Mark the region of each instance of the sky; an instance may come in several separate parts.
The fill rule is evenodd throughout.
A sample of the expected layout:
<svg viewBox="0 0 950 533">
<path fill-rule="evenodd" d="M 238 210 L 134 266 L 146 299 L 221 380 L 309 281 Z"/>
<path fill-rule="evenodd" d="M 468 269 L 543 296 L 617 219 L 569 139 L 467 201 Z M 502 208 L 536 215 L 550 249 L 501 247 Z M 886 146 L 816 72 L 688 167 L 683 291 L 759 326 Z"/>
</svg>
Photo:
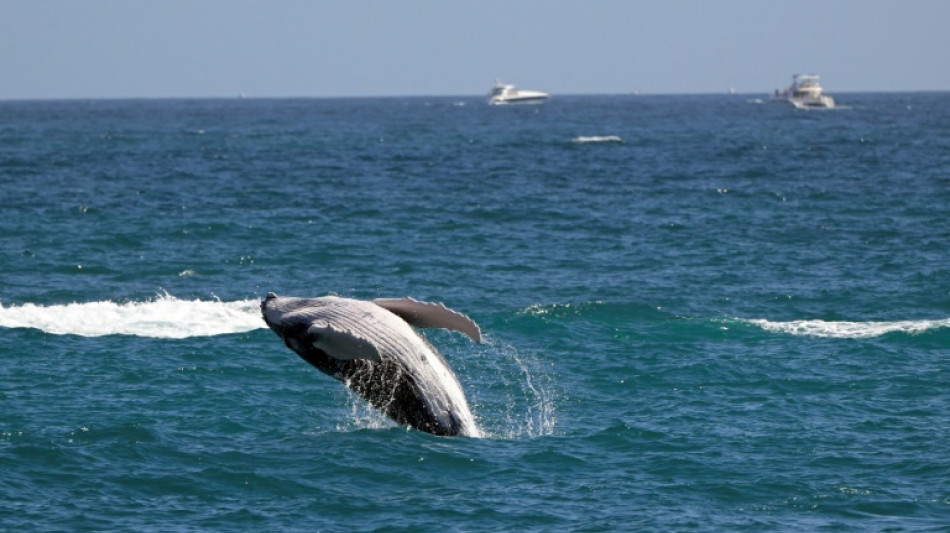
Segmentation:
<svg viewBox="0 0 950 533">
<path fill-rule="evenodd" d="M 794 72 L 819 73 L 826 93 L 865 91 L 949 91 L 950 83 L 950 0 L 441 0 L 0 0 L 0 99 L 234 97 L 451 96 L 486 95 L 497 77 L 521 87 L 559 94 L 663 94 L 740 92 L 765 94 L 788 85 Z"/>
</svg>

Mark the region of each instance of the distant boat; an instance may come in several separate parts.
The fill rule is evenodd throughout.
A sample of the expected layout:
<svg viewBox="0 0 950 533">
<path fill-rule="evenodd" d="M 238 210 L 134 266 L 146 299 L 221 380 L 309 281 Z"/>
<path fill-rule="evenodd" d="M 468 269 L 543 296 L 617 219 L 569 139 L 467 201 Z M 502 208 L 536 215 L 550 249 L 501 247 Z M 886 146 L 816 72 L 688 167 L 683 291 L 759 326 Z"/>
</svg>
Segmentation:
<svg viewBox="0 0 950 533">
<path fill-rule="evenodd" d="M 533 104 L 542 103 L 549 98 L 549 94 L 540 91 L 524 90 L 519 90 L 513 85 L 509 84 L 505 84 L 500 80 L 496 79 L 495 84 L 489 96 L 488 101 L 489 105 L 526 104 L 530 103 Z"/>
<path fill-rule="evenodd" d="M 782 100 L 786 100 L 799 109 L 831 109 L 835 108 L 835 101 L 831 96 L 825 95 L 819 81 L 819 76 L 815 74 L 794 74 L 792 84 L 780 93 L 777 89 L 773 95 L 773 99 Z"/>
</svg>

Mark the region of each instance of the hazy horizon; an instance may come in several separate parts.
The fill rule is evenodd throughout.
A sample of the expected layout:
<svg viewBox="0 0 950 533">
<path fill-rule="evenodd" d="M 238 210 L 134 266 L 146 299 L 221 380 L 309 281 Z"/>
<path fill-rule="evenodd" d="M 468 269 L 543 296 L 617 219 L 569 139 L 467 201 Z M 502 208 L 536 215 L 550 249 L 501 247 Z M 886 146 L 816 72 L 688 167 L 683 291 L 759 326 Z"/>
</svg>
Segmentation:
<svg viewBox="0 0 950 533">
<path fill-rule="evenodd" d="M 192 96 L 150 96 L 64 97 L 14 98 L 0 98 L 2 102 L 33 101 L 41 102 L 70 101 L 110 101 L 133 100 L 285 100 L 380 99 L 413 99 L 436 98 L 441 99 L 464 98 L 487 98 L 488 90 L 481 94 L 411 94 L 389 95 L 384 94 L 352 95 L 296 95 L 274 96 L 220 95 Z M 619 93 L 574 93 L 552 94 L 549 101 L 556 101 L 558 97 L 638 97 L 647 98 L 652 97 L 727 96 L 771 96 L 773 91 L 747 92 L 726 92 L 719 92 Z M 826 91 L 830 96 L 872 94 L 892 94 L 939 93 L 950 92 L 950 90 L 921 90 L 910 89 L 906 90 L 882 91 Z"/>
<path fill-rule="evenodd" d="M 0 87 L 0 100 L 176 98 L 304 98 L 446 96 L 486 95 L 496 77 L 525 89 L 545 90 L 553 95 L 678 94 L 766 94 L 789 85 L 793 73 L 816 72 L 829 95 L 860 92 L 930 92 L 950 90 L 950 73 L 943 54 L 950 48 L 950 2 L 911 0 L 900 4 L 883 0 L 800 1 L 793 4 L 737 0 L 726 3 L 596 0 L 581 4 L 524 0 L 513 4 L 492 0 L 471 4 L 418 0 L 396 3 L 382 0 L 344 1 L 281 0 L 264 4 L 247 0 L 154 1 L 93 0 L 89 2 L 12 0 L 0 22 L 0 68 L 5 74 Z"/>
</svg>

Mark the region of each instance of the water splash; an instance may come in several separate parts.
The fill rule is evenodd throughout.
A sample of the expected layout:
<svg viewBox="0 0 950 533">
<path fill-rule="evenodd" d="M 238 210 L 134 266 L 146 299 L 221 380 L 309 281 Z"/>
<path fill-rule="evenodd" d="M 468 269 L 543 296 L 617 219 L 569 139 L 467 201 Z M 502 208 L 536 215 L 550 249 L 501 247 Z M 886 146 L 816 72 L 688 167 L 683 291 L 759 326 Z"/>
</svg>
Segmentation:
<svg viewBox="0 0 950 533">
<path fill-rule="evenodd" d="M 76 335 L 90 337 L 113 335 L 131 335 L 143 337 L 180 339 L 191 337 L 241 333 L 266 327 L 261 318 L 258 300 L 223 301 L 215 300 L 182 300 L 163 292 L 153 300 L 120 303 L 105 301 L 51 305 L 38 305 L 31 303 L 6 306 L 0 305 L 0 327 L 11 328 L 35 328 L 54 335 Z"/>
<path fill-rule="evenodd" d="M 346 386 L 346 400 L 347 407 L 344 419 L 340 421 L 336 424 L 336 431 L 341 432 L 348 432 L 361 429 L 389 429 L 397 425 L 393 420 L 388 417 L 381 411 L 373 407 L 363 398 Z"/>
<path fill-rule="evenodd" d="M 489 336 L 483 337 L 483 343 L 474 348 L 464 340 L 445 332 L 432 332 L 448 362 L 453 367 L 474 415 L 478 432 L 474 437 L 493 439 L 517 439 L 534 438 L 553 434 L 557 425 L 556 396 L 552 373 L 537 356 L 521 353 L 512 345 Z M 347 390 L 347 408 L 342 412 L 343 418 L 336 426 L 337 431 L 350 431 L 360 429 L 388 429 L 395 426 L 394 422 L 347 387 L 343 387 Z"/>
<path fill-rule="evenodd" d="M 537 357 L 520 353 L 514 346 L 489 336 L 484 339 L 481 352 L 468 366 L 477 364 L 480 368 L 471 373 L 467 372 L 459 376 L 468 392 L 480 427 L 485 437 L 508 439 L 532 438 L 554 434 L 557 422 L 557 415 L 555 405 L 555 388 L 550 372 Z M 471 376 L 481 376 L 481 382 L 472 382 Z"/>
</svg>

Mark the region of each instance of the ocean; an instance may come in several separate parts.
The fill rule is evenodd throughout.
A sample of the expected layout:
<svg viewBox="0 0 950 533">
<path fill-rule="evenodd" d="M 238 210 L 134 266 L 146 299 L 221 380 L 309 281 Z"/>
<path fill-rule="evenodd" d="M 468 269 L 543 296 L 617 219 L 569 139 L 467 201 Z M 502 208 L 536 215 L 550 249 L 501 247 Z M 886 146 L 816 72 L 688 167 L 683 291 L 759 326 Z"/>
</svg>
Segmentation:
<svg viewBox="0 0 950 533">
<path fill-rule="evenodd" d="M 839 109 L 802 111 L 750 95 L 556 96 L 542 106 L 491 107 L 480 97 L 7 101 L 0 103 L 0 531 L 643 532 L 801 532 L 950 531 L 950 93 L 835 94 Z M 483 329 L 482 344 L 443 329 L 423 332 L 456 372 L 484 437 L 442 438 L 393 424 L 342 385 L 297 358 L 261 320 L 259 302 L 270 291 L 287 296 L 405 297 L 442 303 L 473 318 Z"/>
</svg>

